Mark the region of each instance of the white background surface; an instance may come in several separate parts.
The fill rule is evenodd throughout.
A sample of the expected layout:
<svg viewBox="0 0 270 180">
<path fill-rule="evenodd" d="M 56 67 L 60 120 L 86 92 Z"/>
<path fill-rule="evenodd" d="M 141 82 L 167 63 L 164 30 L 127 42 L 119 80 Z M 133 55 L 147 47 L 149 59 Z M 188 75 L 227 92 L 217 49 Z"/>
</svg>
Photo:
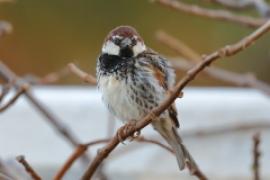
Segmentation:
<svg viewBox="0 0 270 180">
<path fill-rule="evenodd" d="M 230 126 L 234 126 L 238 124 L 246 124 L 262 122 L 268 122 L 270 125 L 270 99 L 259 92 L 254 90 L 209 88 L 193 88 L 184 90 L 184 98 L 177 100 L 177 105 L 181 127 L 180 131 L 186 144 L 204 173 L 208 175 L 211 179 L 232 179 L 247 178 L 251 179 L 252 147 L 252 143 L 251 136 L 258 130 L 252 130 L 208 136 L 190 136 L 187 134 L 194 130 L 203 129 L 214 129 L 218 127 Z M 47 173 L 51 174 L 64 163 L 67 158 L 72 152 L 71 146 L 57 134 L 45 120 L 25 98 L 21 98 L 15 105 L 0 115 L 0 157 L 5 160 L 12 159 L 16 156 L 21 154 L 25 155 L 28 161 L 42 173 Z M 100 94 L 94 89 L 86 87 L 40 87 L 33 90 L 34 95 L 65 124 L 77 135 L 82 142 L 87 142 L 106 137 L 107 129 L 107 112 L 104 105 L 102 104 Z M 164 150 L 152 145 L 147 145 L 141 144 L 138 146 L 134 143 L 127 143 L 128 145 L 123 145 L 111 156 L 111 160 L 106 161 L 105 169 L 108 174 L 119 178 L 120 176 L 129 177 L 129 179 L 153 179 L 174 179 L 178 177 L 189 177 L 187 171 L 181 172 L 178 171 L 176 162 L 173 156 Z M 270 178 L 270 132 L 268 128 L 260 129 L 262 133 L 262 142 L 260 147 L 263 154 L 261 158 L 261 167 L 262 173 L 265 179 Z M 158 137 L 156 132 L 149 126 L 141 133 L 146 137 Z M 116 156 L 120 152 L 127 148 L 135 150 L 120 156 Z M 85 169 L 77 164 L 73 170 L 74 174 Z M 92 155 L 97 151 L 94 147 Z M 117 128 L 122 124 L 118 121 Z"/>
</svg>

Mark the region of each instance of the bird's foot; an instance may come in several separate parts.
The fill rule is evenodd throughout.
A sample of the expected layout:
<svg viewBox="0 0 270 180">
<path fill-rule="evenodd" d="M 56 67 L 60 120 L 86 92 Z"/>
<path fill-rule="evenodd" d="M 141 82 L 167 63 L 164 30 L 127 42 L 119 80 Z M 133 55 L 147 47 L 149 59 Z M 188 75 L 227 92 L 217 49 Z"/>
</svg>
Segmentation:
<svg viewBox="0 0 270 180">
<path fill-rule="evenodd" d="M 123 126 L 118 129 L 117 132 L 117 136 L 119 141 L 123 144 L 125 144 L 124 142 L 127 137 L 126 137 L 128 132 L 134 130 L 136 126 L 137 121 L 135 120 L 131 120 Z M 135 132 L 132 136 L 132 140 L 135 138 L 133 137 L 138 137 L 139 134 L 140 136 L 140 133 L 139 132 Z"/>
</svg>

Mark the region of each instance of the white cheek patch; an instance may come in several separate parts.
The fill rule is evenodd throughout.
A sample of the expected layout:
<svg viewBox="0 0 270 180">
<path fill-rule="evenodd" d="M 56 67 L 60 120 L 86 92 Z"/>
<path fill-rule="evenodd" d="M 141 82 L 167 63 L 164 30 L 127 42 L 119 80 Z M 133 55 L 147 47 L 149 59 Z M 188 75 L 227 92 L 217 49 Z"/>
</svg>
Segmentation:
<svg viewBox="0 0 270 180">
<path fill-rule="evenodd" d="M 102 48 L 102 52 L 105 53 L 112 55 L 119 55 L 120 53 L 120 47 L 114 44 L 113 42 L 109 41 L 107 42 L 106 42 Z"/>
<path fill-rule="evenodd" d="M 141 53 L 145 51 L 146 49 L 146 47 L 143 43 L 139 42 L 134 46 L 133 45 L 133 50 L 134 56 L 136 56 Z"/>
</svg>

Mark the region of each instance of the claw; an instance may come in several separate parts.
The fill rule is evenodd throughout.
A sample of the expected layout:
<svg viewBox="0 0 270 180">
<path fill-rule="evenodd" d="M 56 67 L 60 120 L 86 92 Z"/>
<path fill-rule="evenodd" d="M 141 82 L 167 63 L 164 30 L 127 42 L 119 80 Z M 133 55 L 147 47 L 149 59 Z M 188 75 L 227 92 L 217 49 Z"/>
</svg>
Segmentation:
<svg viewBox="0 0 270 180">
<path fill-rule="evenodd" d="M 129 131 L 135 128 L 136 124 L 137 121 L 135 120 L 131 120 L 123 126 L 117 131 L 117 135 L 119 142 L 120 142 L 125 145 L 124 141 L 126 141 L 123 138 L 124 135 L 125 137 L 128 132 Z M 136 138 L 140 135 L 140 132 L 136 132 L 131 136 L 131 140 L 130 141 L 134 140 Z"/>
</svg>

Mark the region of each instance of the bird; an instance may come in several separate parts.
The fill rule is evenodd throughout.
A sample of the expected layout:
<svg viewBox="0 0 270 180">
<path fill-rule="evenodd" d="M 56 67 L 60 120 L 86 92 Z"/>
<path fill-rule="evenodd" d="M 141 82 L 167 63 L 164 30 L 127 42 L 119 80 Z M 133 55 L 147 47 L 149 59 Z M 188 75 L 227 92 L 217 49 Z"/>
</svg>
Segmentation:
<svg viewBox="0 0 270 180">
<path fill-rule="evenodd" d="M 151 110 L 159 105 L 170 93 L 175 83 L 175 72 L 168 60 L 167 60 L 158 53 L 145 45 L 144 41 L 135 28 L 126 25 L 124 26 L 119 26 L 110 31 L 106 37 L 102 46 L 101 52 L 97 60 L 96 72 L 98 89 L 102 95 L 102 100 L 110 112 L 117 118 L 126 123 L 135 122 L 141 119 L 146 115 L 151 112 Z M 180 125 L 178 120 L 176 106 L 173 104 L 158 117 L 156 117 L 151 123 L 153 127 L 165 140 L 171 147 L 175 153 L 179 169 L 183 170 L 187 164 L 192 168 L 197 168 L 196 162 L 190 154 L 177 131 Z"/>
</svg>

